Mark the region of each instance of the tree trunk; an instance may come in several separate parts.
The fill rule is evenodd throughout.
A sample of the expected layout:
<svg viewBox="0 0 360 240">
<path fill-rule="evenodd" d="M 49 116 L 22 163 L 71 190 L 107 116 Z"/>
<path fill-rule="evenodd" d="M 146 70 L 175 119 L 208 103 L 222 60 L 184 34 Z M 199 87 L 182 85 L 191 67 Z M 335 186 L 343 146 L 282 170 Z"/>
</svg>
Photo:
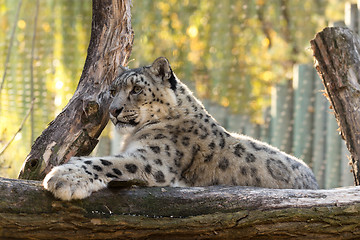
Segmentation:
<svg viewBox="0 0 360 240">
<path fill-rule="evenodd" d="M 87 199 L 68 202 L 58 201 L 48 192 L 43 189 L 37 181 L 0 179 L 0 238 L 43 239 L 166 239 L 284 239 L 292 238 L 305 239 L 331 239 L 360 238 L 360 202 L 359 187 L 325 190 L 309 190 L 267 189 L 244 187 L 225 187 L 217 186 L 204 188 L 200 187 L 192 188 L 154 188 L 108 189 L 95 193 Z"/>
<path fill-rule="evenodd" d="M 336 119 L 340 128 L 341 135 L 346 141 L 347 148 L 351 154 L 351 163 L 356 186 L 360 185 L 360 123 L 360 54 L 360 40 L 356 33 L 347 28 L 337 28 L 326 28 L 321 32 L 319 32 L 311 42 L 312 47 L 316 61 L 315 65 L 318 72 L 323 81 L 327 96 L 334 110 Z"/>
<path fill-rule="evenodd" d="M 88 155 L 96 145 L 98 141 L 97 139 L 108 122 L 108 107 L 110 103 L 110 98 L 106 91 L 109 85 L 118 74 L 121 65 L 125 65 L 131 51 L 133 40 L 133 31 L 131 27 L 131 14 L 130 12 L 131 0 L 93 0 L 93 9 L 91 37 L 86 60 L 78 86 L 72 98 L 60 114 L 50 124 L 37 139 L 25 161 L 18 178 L 42 180 L 52 167 L 66 162 L 73 156 Z"/>
</svg>

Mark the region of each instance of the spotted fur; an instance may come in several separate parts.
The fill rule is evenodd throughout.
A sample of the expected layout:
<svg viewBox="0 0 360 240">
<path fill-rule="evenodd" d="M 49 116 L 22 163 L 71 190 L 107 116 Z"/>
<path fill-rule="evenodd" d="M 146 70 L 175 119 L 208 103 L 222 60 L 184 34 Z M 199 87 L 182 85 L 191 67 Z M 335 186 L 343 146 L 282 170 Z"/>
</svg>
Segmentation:
<svg viewBox="0 0 360 240">
<path fill-rule="evenodd" d="M 305 163 L 275 148 L 247 136 L 230 133 L 217 123 L 190 91 L 174 74 L 166 58 L 158 58 L 152 65 L 125 71 L 115 80 L 110 90 L 113 100 L 109 110 L 111 120 L 118 130 L 126 136 L 120 155 L 104 157 L 74 157 L 66 164 L 54 168 L 46 177 L 44 181 L 45 188 L 51 191 L 57 197 L 64 200 L 85 198 L 93 192 L 106 187 L 109 182 L 113 180 L 125 181 L 134 180 L 141 180 L 149 186 L 189 186 L 234 185 L 253 186 L 271 188 L 304 188 L 317 189 L 316 180 L 312 172 Z"/>
</svg>

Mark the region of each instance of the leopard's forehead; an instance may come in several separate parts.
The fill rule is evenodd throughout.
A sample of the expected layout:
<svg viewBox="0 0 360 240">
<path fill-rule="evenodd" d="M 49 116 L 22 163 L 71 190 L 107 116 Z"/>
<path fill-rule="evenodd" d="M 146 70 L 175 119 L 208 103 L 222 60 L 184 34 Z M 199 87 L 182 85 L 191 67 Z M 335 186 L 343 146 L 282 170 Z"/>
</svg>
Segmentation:
<svg viewBox="0 0 360 240">
<path fill-rule="evenodd" d="M 114 85 L 118 87 L 125 87 L 130 85 L 139 84 L 143 84 L 147 85 L 149 81 L 148 80 L 149 76 L 150 75 L 146 74 L 145 67 L 140 68 L 132 69 L 123 72 L 117 77 L 113 84 Z"/>
</svg>

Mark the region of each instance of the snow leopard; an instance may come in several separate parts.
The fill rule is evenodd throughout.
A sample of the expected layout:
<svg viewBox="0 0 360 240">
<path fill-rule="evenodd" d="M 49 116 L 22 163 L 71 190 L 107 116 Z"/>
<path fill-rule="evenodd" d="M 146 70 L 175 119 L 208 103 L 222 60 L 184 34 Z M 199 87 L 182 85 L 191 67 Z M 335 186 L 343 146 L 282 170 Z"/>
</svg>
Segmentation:
<svg viewBox="0 0 360 240">
<path fill-rule="evenodd" d="M 55 167 L 48 173 L 43 182 L 44 187 L 61 200 L 82 199 L 88 197 L 91 193 L 107 187 L 111 181 L 138 181 L 149 187 L 156 186 L 186 187 L 219 185 L 232 186 L 249 186 L 266 188 L 317 189 L 318 187 L 314 174 L 304 162 L 269 145 L 245 135 L 229 132 L 216 121 L 207 111 L 202 103 L 197 99 L 186 85 L 178 79 L 166 58 L 160 56 L 150 65 L 137 68 L 124 70 L 113 82 L 108 92 L 112 99 L 109 109 L 109 118 L 116 128 L 124 137 L 124 141 L 118 155 L 113 156 L 95 157 L 84 156 L 80 157 L 72 157 L 67 163 Z"/>
</svg>

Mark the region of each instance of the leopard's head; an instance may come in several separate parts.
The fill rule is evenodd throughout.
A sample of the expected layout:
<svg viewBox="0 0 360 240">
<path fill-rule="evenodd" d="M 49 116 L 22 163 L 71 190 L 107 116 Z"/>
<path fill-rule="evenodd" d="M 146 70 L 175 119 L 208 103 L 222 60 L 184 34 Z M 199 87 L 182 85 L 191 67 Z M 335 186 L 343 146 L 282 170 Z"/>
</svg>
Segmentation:
<svg viewBox="0 0 360 240">
<path fill-rule="evenodd" d="M 153 62 L 152 65 L 124 71 L 119 75 L 110 88 L 110 93 L 113 99 L 109 109 L 111 120 L 118 130 L 123 133 L 127 133 L 150 122 L 159 120 L 168 117 L 171 113 L 172 106 L 175 106 L 176 102 L 175 94 L 176 86 L 179 81 L 174 74 L 167 59 L 163 57 L 160 57 Z"/>
</svg>

